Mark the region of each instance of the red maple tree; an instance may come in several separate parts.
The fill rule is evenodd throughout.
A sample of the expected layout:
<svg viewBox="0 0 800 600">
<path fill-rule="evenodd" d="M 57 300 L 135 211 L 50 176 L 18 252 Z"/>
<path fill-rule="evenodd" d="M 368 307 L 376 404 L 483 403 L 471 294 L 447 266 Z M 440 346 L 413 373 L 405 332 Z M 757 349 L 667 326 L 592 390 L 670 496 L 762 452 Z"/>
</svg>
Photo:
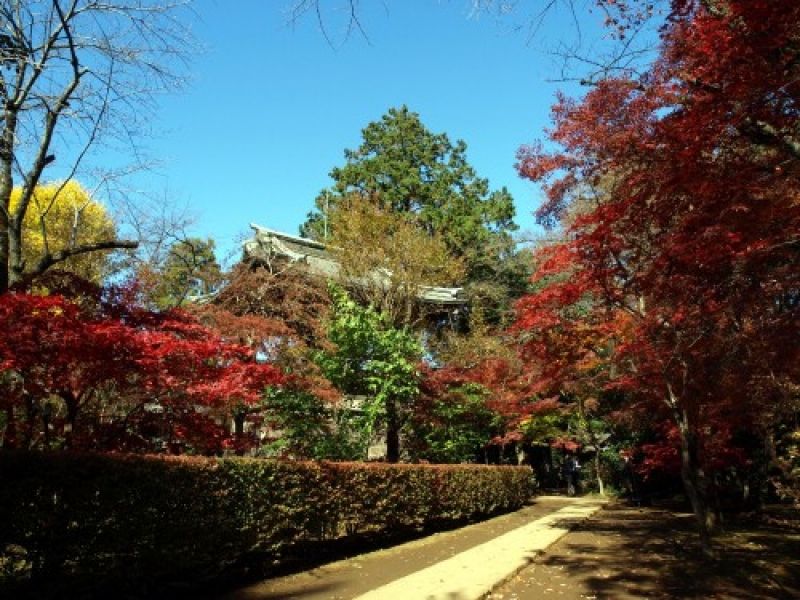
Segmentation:
<svg viewBox="0 0 800 600">
<path fill-rule="evenodd" d="M 4 407 L 8 421 L 5 444 L 37 445 L 38 431 L 44 431 L 40 442 L 49 447 L 51 437 L 61 439 L 66 448 L 77 448 L 178 451 L 188 446 L 201 453 L 216 452 L 236 442 L 226 425 L 232 410 L 257 403 L 267 386 L 282 384 L 286 379 L 274 365 L 257 363 L 252 348 L 227 341 L 183 311 L 152 312 L 135 303 L 136 293 L 124 288 L 116 290 L 84 289 L 82 294 L 50 284 L 47 295 L 25 291 L 0 294 L 0 326 L 6 333 L 0 341 L 0 363 L 3 367 Z M 153 438 L 161 439 L 166 446 L 153 447 Z"/>
<path fill-rule="evenodd" d="M 798 376 L 800 305 L 800 4 L 778 2 L 674 0 L 662 34 L 659 57 L 642 76 L 603 79 L 578 102 L 561 96 L 553 110 L 555 152 L 539 144 L 520 149 L 518 168 L 522 176 L 543 184 L 547 199 L 536 215 L 546 225 L 568 222 L 563 242 L 542 252 L 538 282 L 543 291 L 521 301 L 519 327 L 532 332 L 526 348 L 562 383 L 582 381 L 581 364 L 597 358 L 613 365 L 609 384 L 625 390 L 632 403 L 648 403 L 676 428 L 682 480 L 697 517 L 704 549 L 710 551 L 707 471 L 713 468 L 711 442 L 732 428 L 767 426 Z"/>
</svg>

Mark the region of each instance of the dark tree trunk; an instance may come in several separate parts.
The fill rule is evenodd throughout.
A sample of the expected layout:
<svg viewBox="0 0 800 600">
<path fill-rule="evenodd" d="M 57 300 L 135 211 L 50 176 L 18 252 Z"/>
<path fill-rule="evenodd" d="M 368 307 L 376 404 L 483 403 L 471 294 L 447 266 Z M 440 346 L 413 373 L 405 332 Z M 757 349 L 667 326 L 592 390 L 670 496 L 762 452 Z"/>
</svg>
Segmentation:
<svg viewBox="0 0 800 600">
<path fill-rule="evenodd" d="M 25 418 L 23 439 L 22 446 L 23 449 L 31 449 L 34 436 L 34 429 L 36 425 L 35 416 L 35 409 L 32 398 L 28 394 L 24 394 L 23 398 L 25 409 Z"/>
<path fill-rule="evenodd" d="M 9 282 L 8 272 L 9 258 L 9 250 L 8 221 L 4 210 L 0 210 L 0 294 L 4 293 L 8 290 Z"/>
<path fill-rule="evenodd" d="M 15 413 L 13 405 L 9 405 L 5 407 L 6 419 L 6 426 L 2 438 L 2 449 L 9 449 L 16 448 L 18 443 Z"/>
<path fill-rule="evenodd" d="M 79 400 L 70 394 L 66 394 L 62 397 L 66 405 L 66 422 L 64 428 L 64 448 L 68 450 L 70 449 L 74 449 L 75 434 L 79 409 Z"/>
<path fill-rule="evenodd" d="M 10 199 L 13 187 L 13 177 L 12 170 L 14 155 L 15 130 L 17 121 L 16 112 L 12 111 L 5 107 L 5 112 L 3 132 L 0 136 L 0 205 L 0 255 L 0 294 L 5 293 L 8 289 L 10 282 L 9 274 L 10 260 Z"/>
<path fill-rule="evenodd" d="M 386 435 L 387 451 L 386 460 L 390 463 L 397 463 L 400 459 L 400 446 L 399 433 L 400 427 L 396 404 L 392 399 L 386 403 L 386 416 L 387 426 Z"/>
<path fill-rule="evenodd" d="M 711 537 L 711 525 L 713 525 L 713 518 L 710 514 L 706 494 L 706 489 L 703 472 L 698 462 L 696 437 L 689 423 L 685 412 L 676 411 L 676 419 L 680 434 L 681 448 L 681 475 L 685 490 L 692 507 L 695 516 L 703 554 L 709 557 L 715 557 Z"/>
</svg>

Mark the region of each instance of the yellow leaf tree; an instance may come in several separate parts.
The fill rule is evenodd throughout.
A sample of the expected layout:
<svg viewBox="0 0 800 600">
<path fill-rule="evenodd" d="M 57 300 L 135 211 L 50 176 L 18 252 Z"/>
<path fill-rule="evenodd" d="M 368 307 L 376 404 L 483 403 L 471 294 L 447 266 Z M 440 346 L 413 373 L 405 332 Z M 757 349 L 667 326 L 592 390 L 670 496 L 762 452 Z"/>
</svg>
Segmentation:
<svg viewBox="0 0 800 600">
<path fill-rule="evenodd" d="M 65 256 L 58 266 L 90 281 L 99 282 L 108 274 L 109 263 L 108 254 L 110 250 L 73 254 L 74 249 L 94 245 L 104 240 L 113 240 L 116 236 L 115 223 L 104 206 L 98 202 L 75 180 L 36 186 L 22 224 L 22 251 L 25 273 L 38 273 L 43 271 L 42 267 L 55 258 Z M 11 211 L 20 201 L 22 190 L 17 186 L 11 194 Z"/>
<path fill-rule="evenodd" d="M 426 232 L 404 214 L 381 209 L 379 202 L 354 194 L 338 204 L 329 215 L 333 233 L 329 249 L 340 265 L 340 277 L 355 299 L 364 304 L 372 306 L 397 326 L 415 326 L 425 317 L 424 308 L 420 302 L 420 294 L 426 287 L 457 285 L 465 275 L 462 259 L 452 256 L 440 234 Z"/>
</svg>

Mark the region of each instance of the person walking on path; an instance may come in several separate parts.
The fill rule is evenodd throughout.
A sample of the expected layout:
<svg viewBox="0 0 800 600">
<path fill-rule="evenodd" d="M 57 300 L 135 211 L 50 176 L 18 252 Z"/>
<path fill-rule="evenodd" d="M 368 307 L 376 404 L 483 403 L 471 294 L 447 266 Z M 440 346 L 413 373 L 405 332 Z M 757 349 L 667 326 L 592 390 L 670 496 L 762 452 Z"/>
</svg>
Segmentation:
<svg viewBox="0 0 800 600">
<path fill-rule="evenodd" d="M 571 497 L 576 496 L 578 485 L 578 475 L 580 467 L 578 460 L 574 455 L 568 455 L 564 461 L 564 473 L 567 484 L 567 495 Z"/>
</svg>

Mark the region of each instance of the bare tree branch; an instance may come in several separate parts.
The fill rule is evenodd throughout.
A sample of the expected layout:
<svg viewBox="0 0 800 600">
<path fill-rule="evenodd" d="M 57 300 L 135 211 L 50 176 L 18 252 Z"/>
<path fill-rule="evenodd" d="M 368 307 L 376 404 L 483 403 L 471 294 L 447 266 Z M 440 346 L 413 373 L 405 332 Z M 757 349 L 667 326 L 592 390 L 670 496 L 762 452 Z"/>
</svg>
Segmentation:
<svg viewBox="0 0 800 600">
<path fill-rule="evenodd" d="M 71 257 L 101 250 L 132 249 L 136 249 L 139 245 L 139 241 L 129 240 L 112 240 L 85 244 L 69 248 L 53 253 L 48 253 L 43 256 L 36 265 L 29 273 L 32 276 L 40 275 L 55 264 L 65 261 Z"/>
<path fill-rule="evenodd" d="M 295 0 L 289 4 L 287 12 L 287 23 L 294 28 L 306 14 L 313 14 L 321 34 L 331 48 L 335 50 L 343 43 L 349 40 L 355 31 L 369 44 L 370 40 L 366 30 L 362 23 L 360 15 L 360 0 L 334 0 L 331 5 L 332 12 L 337 12 L 344 15 L 345 26 L 341 41 L 337 43 L 330 30 L 329 19 L 326 15 L 324 9 L 326 4 L 325 0 Z"/>
<path fill-rule="evenodd" d="M 181 21 L 190 0 L 0 0 L 0 219 L 0 293 L 23 275 L 23 227 L 36 187 L 42 183 L 57 154 L 61 189 L 70 180 L 83 174 L 85 160 L 98 144 L 118 140 L 142 163 L 138 151 L 139 125 L 146 125 L 149 111 L 155 108 L 155 95 L 179 86 L 182 80 L 180 72 L 192 45 L 186 24 Z M 46 242 L 41 264 L 50 264 L 54 255 Z M 42 209 L 41 224 L 53 205 Z M 10 200 L 15 187 L 18 191 L 13 209 Z M 58 193 L 50 199 L 55 203 Z"/>
</svg>

